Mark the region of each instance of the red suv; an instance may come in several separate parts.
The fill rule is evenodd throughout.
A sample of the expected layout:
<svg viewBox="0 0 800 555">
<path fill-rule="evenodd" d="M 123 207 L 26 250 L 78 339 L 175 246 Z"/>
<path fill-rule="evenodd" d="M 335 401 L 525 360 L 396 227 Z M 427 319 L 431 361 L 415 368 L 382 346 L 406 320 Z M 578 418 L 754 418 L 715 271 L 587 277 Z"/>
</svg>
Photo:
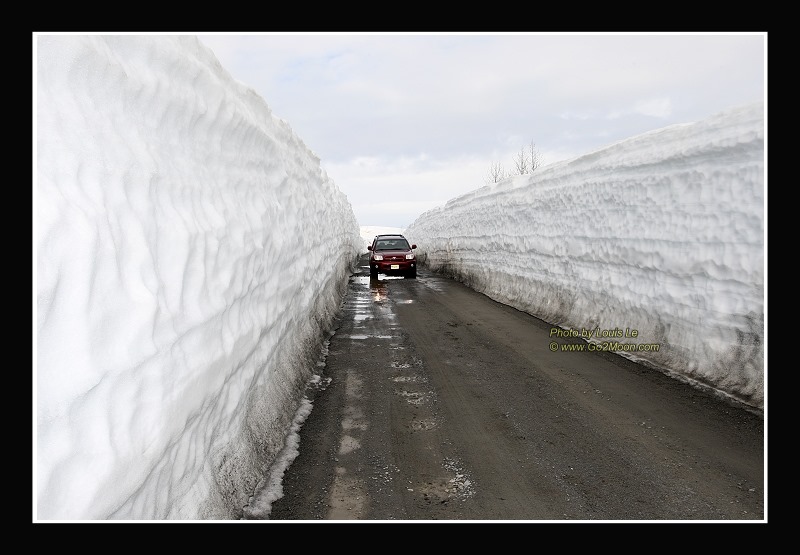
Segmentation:
<svg viewBox="0 0 800 555">
<path fill-rule="evenodd" d="M 383 234 L 375 236 L 372 244 L 367 247 L 370 252 L 370 258 L 369 262 L 371 278 L 376 279 L 379 273 L 387 275 L 401 275 L 407 278 L 416 278 L 417 274 L 416 257 L 412 250 L 417 248 L 416 244 L 410 244 L 404 236 L 399 234 Z"/>
</svg>

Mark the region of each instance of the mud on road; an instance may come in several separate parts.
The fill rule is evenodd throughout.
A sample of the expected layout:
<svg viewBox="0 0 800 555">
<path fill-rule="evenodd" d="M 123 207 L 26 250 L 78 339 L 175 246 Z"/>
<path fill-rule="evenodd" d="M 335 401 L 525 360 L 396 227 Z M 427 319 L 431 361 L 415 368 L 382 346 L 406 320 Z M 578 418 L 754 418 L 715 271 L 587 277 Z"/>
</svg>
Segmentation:
<svg viewBox="0 0 800 555">
<path fill-rule="evenodd" d="M 764 520 L 764 416 L 611 353 L 551 352 L 550 324 L 492 300 L 456 282 L 420 269 L 417 279 L 385 278 L 371 280 L 365 261 L 359 272 L 351 277 L 338 328 L 330 340 L 320 388 L 311 400 L 313 406 L 300 431 L 299 453 L 282 478 L 283 496 L 272 503 L 269 520 L 461 521 L 659 520 Z M 563 338 L 558 341 L 578 343 L 582 340 Z"/>
</svg>

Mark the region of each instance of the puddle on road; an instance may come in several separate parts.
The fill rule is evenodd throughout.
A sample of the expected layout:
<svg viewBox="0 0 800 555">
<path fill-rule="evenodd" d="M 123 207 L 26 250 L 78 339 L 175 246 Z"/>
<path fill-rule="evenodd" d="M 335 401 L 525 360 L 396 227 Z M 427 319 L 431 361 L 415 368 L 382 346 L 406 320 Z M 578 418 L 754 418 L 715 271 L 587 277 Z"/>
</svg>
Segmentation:
<svg viewBox="0 0 800 555">
<path fill-rule="evenodd" d="M 370 291 L 373 301 L 379 303 L 387 299 L 388 299 L 388 289 L 385 284 L 382 286 L 371 287 Z"/>
<path fill-rule="evenodd" d="M 340 337 L 353 340 L 380 339 L 398 339 L 397 335 L 391 332 L 398 326 L 395 322 L 397 315 L 393 312 L 391 303 L 385 301 L 389 301 L 389 281 L 404 280 L 404 277 L 379 275 L 379 279 L 371 278 L 368 273 L 368 267 L 363 267 L 367 272 L 349 277 L 354 286 L 349 297 L 343 305 L 350 313 L 355 324 L 356 331 L 365 330 L 372 331 L 377 325 L 384 334 L 356 333 L 348 335 L 340 335 Z M 412 301 L 403 299 L 396 302 L 407 304 Z"/>
</svg>

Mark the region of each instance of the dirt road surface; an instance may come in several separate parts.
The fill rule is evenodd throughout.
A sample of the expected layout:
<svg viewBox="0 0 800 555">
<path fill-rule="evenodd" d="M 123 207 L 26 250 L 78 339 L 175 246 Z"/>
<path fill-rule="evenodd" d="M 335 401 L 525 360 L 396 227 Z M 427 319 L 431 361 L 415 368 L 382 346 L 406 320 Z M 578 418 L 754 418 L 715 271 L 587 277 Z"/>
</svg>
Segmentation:
<svg viewBox="0 0 800 555">
<path fill-rule="evenodd" d="M 339 327 L 331 339 L 323 375 L 327 386 L 313 396 L 313 408 L 300 430 L 299 453 L 283 477 L 283 496 L 272 504 L 269 520 L 400 521 L 765 521 L 764 416 L 612 353 L 550 351 L 552 325 L 495 301 L 459 283 L 420 269 L 418 279 L 370 279 L 365 260 L 358 274 L 351 277 Z M 557 344 L 580 344 L 583 340 L 558 338 Z"/>
</svg>

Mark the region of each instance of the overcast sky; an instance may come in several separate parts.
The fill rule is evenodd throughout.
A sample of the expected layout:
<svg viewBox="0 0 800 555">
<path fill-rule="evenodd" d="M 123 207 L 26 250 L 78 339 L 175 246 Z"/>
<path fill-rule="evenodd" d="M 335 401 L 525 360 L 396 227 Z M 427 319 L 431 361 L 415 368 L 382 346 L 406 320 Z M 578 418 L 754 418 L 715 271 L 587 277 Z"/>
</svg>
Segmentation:
<svg viewBox="0 0 800 555">
<path fill-rule="evenodd" d="M 350 200 L 361 225 L 405 227 L 426 210 L 486 184 L 493 163 L 513 173 L 515 155 L 532 144 L 545 164 L 578 156 L 638 134 L 673 124 L 697 121 L 732 107 L 766 99 L 766 33 L 655 34 L 461 34 L 341 33 L 197 34 L 201 41 L 213 50 L 224 68 L 263 97 L 276 116 L 286 120 L 306 145 L 320 157 L 323 168 Z"/>
</svg>

